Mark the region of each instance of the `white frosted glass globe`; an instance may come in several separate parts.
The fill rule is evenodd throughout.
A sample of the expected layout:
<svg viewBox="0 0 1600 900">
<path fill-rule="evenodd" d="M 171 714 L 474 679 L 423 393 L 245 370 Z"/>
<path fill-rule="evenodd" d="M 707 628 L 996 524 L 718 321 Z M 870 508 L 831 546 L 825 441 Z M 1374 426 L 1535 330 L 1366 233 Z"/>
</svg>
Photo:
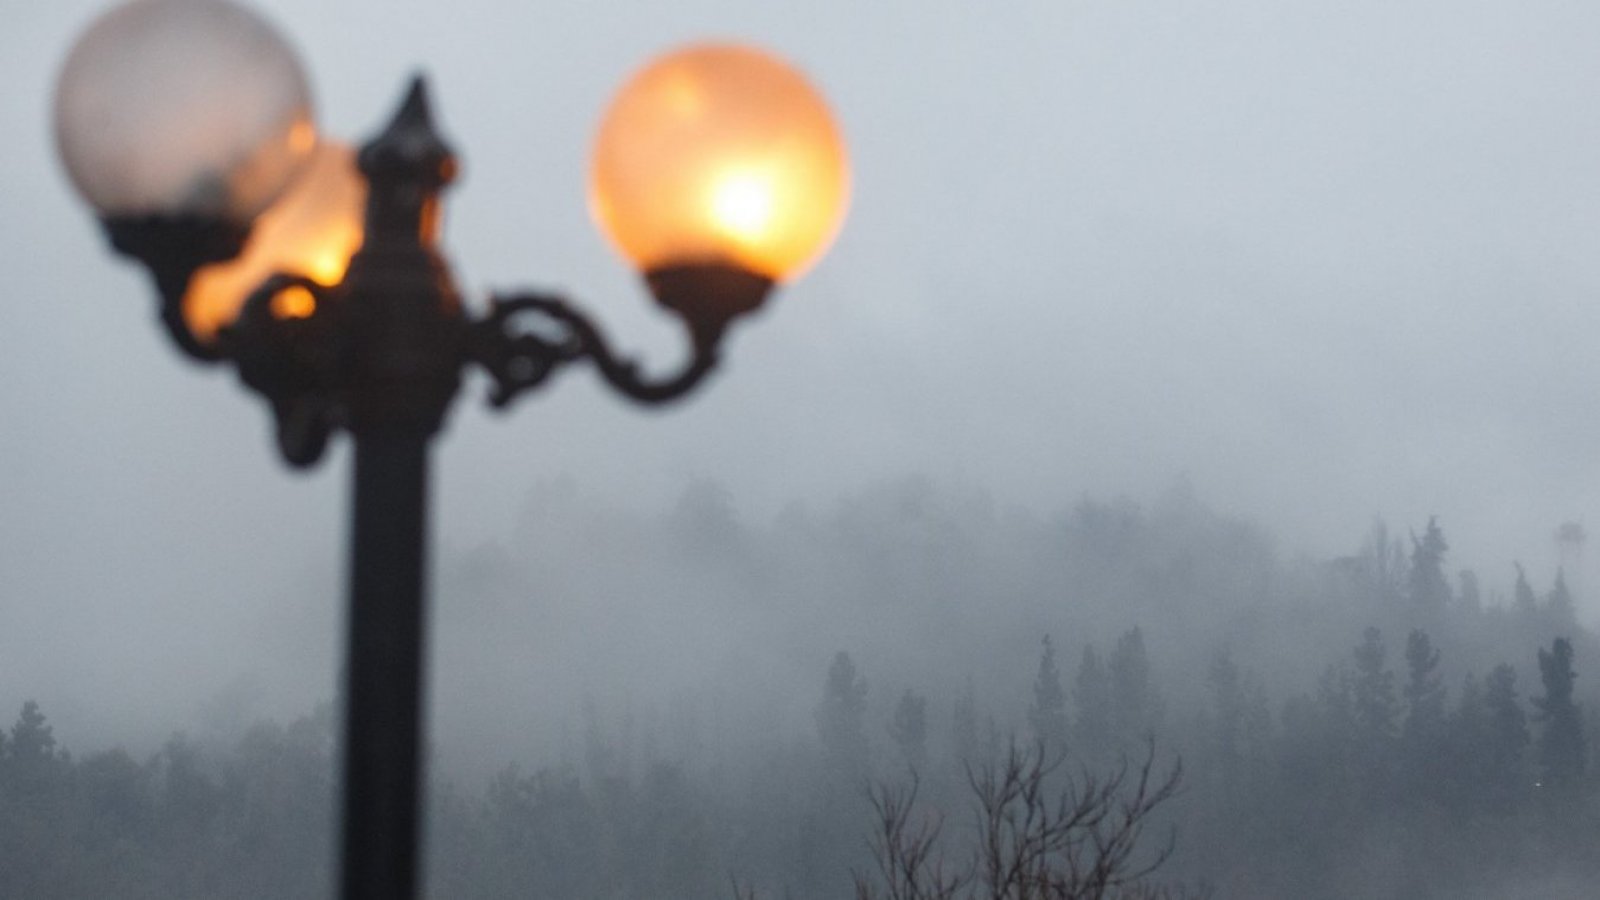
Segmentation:
<svg viewBox="0 0 1600 900">
<path fill-rule="evenodd" d="M 95 19 L 70 51 L 57 84 L 53 122 L 59 151 L 74 186 L 103 216 L 196 215 L 247 223 L 285 191 L 317 144 L 308 86 L 296 54 L 274 28 L 255 13 L 228 0 L 132 0 Z"/>
</svg>

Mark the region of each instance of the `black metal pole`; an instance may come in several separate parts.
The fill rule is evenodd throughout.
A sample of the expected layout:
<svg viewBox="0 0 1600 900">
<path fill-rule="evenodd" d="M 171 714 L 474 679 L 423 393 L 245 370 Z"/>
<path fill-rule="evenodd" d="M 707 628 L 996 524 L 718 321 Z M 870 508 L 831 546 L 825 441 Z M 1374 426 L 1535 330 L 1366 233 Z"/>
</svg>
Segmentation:
<svg viewBox="0 0 1600 900">
<path fill-rule="evenodd" d="M 474 322 L 465 315 L 448 266 L 437 250 L 441 191 L 457 176 L 456 157 L 435 129 L 424 83 L 418 78 L 387 128 L 361 149 L 356 162 L 369 187 L 363 241 L 341 283 L 328 288 L 292 273 L 270 277 L 249 296 L 238 318 L 211 347 L 194 336 L 180 312 L 190 278 L 200 266 L 237 255 L 247 231 L 225 220 L 149 217 L 106 219 L 114 248 L 147 263 L 161 289 L 163 320 L 181 348 L 199 361 L 233 361 L 244 383 L 268 399 L 278 423 L 280 451 L 291 464 L 306 467 L 317 460 L 335 430 L 354 436 L 353 499 L 346 665 L 341 883 L 343 900 L 414 900 L 418 885 L 425 608 L 428 452 L 460 385 L 461 370 L 469 361 L 483 366 L 495 381 L 494 403 L 501 405 L 540 384 L 559 365 L 589 358 L 610 385 L 642 403 L 664 403 L 688 394 L 713 367 L 726 325 L 759 307 L 774 283 L 766 276 L 715 262 L 652 269 L 647 278 L 656 299 L 688 325 L 693 356 L 681 372 L 661 380 L 647 378 L 610 350 L 596 326 L 559 297 L 532 294 L 496 299 L 489 315 Z M 309 317 L 280 317 L 273 298 L 290 286 L 311 292 L 315 302 Z M 509 320 L 520 315 L 542 315 L 557 334 L 517 329 Z"/>
<path fill-rule="evenodd" d="M 359 435 L 355 440 L 352 545 L 349 604 L 344 781 L 343 894 L 344 900 L 410 900 L 416 895 L 418 814 L 425 616 L 424 597 L 428 448 L 429 435 L 420 432 Z"/>
<path fill-rule="evenodd" d="M 344 338 L 339 353 L 345 424 L 355 440 L 345 738 L 342 897 L 346 900 L 412 900 L 417 893 L 425 634 L 426 522 L 429 446 L 460 383 L 462 316 L 447 267 L 436 251 L 438 192 L 454 177 L 454 157 L 433 128 L 424 85 L 418 80 L 386 130 L 362 148 L 358 164 L 370 183 L 364 241 L 330 303 Z"/>
</svg>

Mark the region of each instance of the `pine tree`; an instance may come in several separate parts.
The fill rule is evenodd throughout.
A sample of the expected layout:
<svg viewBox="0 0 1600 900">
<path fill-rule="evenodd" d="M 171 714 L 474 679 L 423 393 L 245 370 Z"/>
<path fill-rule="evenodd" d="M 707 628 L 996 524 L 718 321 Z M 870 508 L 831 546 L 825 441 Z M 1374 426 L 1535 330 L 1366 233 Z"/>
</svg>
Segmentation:
<svg viewBox="0 0 1600 900">
<path fill-rule="evenodd" d="M 1033 699 L 1026 714 L 1035 739 L 1048 755 L 1058 753 L 1066 747 L 1067 727 L 1066 695 L 1063 688 L 1050 636 L 1046 634 L 1043 639 L 1043 646 L 1038 670 L 1033 687 Z"/>
<path fill-rule="evenodd" d="M 1294 785 L 1293 790 L 1282 792 L 1280 804 L 1288 811 L 1299 808 L 1304 814 L 1301 818 L 1316 816 L 1332 820 L 1348 819 L 1358 798 L 1358 777 L 1365 773 L 1356 765 L 1356 727 L 1349 667 L 1330 665 L 1323 671 L 1314 694 L 1292 697 L 1284 704 L 1282 718 L 1282 738 L 1278 745 L 1278 755 L 1284 784 Z"/>
<path fill-rule="evenodd" d="M 20 764 L 54 759 L 56 743 L 52 728 L 36 702 L 30 700 L 25 702 L 17 722 L 13 727 L 11 735 L 11 758 Z"/>
<path fill-rule="evenodd" d="M 899 749 L 904 762 L 915 771 L 924 770 L 927 760 L 926 699 L 907 688 L 897 705 L 889 729 L 891 737 Z"/>
<path fill-rule="evenodd" d="M 1437 614 L 1447 606 L 1451 598 L 1451 590 L 1443 566 L 1448 547 L 1435 517 L 1430 518 L 1422 539 L 1412 535 L 1412 550 L 1408 580 L 1408 592 L 1413 608 L 1427 615 Z"/>
<path fill-rule="evenodd" d="M 1383 605 L 1397 599 L 1404 588 L 1405 570 L 1405 559 L 1403 547 L 1398 539 L 1391 539 L 1386 524 L 1380 520 L 1375 523 L 1359 555 L 1363 581 L 1372 599 Z"/>
<path fill-rule="evenodd" d="M 865 775 L 867 759 L 867 742 L 864 725 L 867 686 L 847 652 L 839 651 L 830 666 L 822 700 L 815 712 L 815 720 L 824 752 L 830 766 L 836 773 L 852 778 Z"/>
<path fill-rule="evenodd" d="M 1576 621 L 1574 601 L 1569 589 L 1562 569 L 1558 569 L 1554 585 L 1547 599 L 1545 608 L 1550 621 L 1557 628 L 1563 630 L 1572 630 Z"/>
<path fill-rule="evenodd" d="M 1443 764 L 1446 719 L 1445 692 L 1437 671 L 1440 654 L 1424 631 L 1414 629 L 1409 633 L 1405 653 L 1408 677 L 1402 692 L 1405 703 L 1405 717 L 1402 727 L 1402 777 L 1408 793 L 1414 797 L 1439 797 L 1443 790 Z"/>
<path fill-rule="evenodd" d="M 1091 759 L 1101 759 L 1107 754 L 1111 745 L 1113 716 L 1110 680 L 1097 652 L 1091 644 L 1086 644 L 1076 676 L 1073 694 L 1077 708 L 1076 731 L 1085 755 Z"/>
<path fill-rule="evenodd" d="M 1489 739 L 1488 713 L 1482 686 L 1474 674 L 1468 673 L 1463 680 L 1458 704 L 1446 720 L 1447 739 L 1444 743 L 1443 763 L 1445 779 L 1444 798 L 1452 810 L 1459 814 L 1473 811 L 1485 805 L 1480 801 L 1486 790 L 1485 777 L 1488 771 Z"/>
<path fill-rule="evenodd" d="M 1407 665 L 1408 679 L 1403 691 L 1406 707 L 1406 716 L 1403 731 L 1408 737 L 1421 738 L 1437 734 L 1445 718 L 1445 691 L 1437 671 L 1440 655 L 1425 631 L 1413 629 L 1408 636 L 1405 658 Z"/>
<path fill-rule="evenodd" d="M 1241 764 L 1240 744 L 1246 706 L 1239 670 L 1230 653 L 1225 648 L 1215 654 L 1207 672 L 1207 686 L 1212 694 L 1214 721 L 1214 743 L 1225 788 L 1231 793 L 1239 781 Z"/>
<path fill-rule="evenodd" d="M 1117 741 L 1124 745 L 1145 739 L 1152 734 L 1159 724 L 1160 704 L 1153 685 L 1141 629 L 1136 626 L 1120 637 L 1109 661 L 1114 732 Z"/>
<path fill-rule="evenodd" d="M 1369 627 L 1364 631 L 1362 643 L 1354 650 L 1355 669 L 1351 684 L 1355 760 L 1358 776 L 1366 782 L 1368 803 L 1384 802 L 1392 782 L 1393 754 L 1398 708 L 1394 686 L 1394 674 L 1386 665 L 1386 649 L 1379 628 Z"/>
<path fill-rule="evenodd" d="M 1366 735 L 1385 739 L 1393 736 L 1398 709 L 1394 688 L 1394 673 L 1386 667 L 1386 650 L 1380 629 L 1370 626 L 1363 632 L 1363 639 L 1353 653 L 1356 663 L 1353 684 L 1353 712 L 1357 728 Z"/>
<path fill-rule="evenodd" d="M 1484 705 L 1486 718 L 1484 771 L 1481 776 L 1487 806 L 1493 811 L 1504 813 L 1512 811 L 1524 794 L 1529 780 L 1526 773 L 1525 752 L 1531 741 L 1526 714 L 1519 703 L 1516 685 L 1516 671 L 1511 665 L 1502 663 L 1493 669 L 1485 682 Z"/>
<path fill-rule="evenodd" d="M 1572 667 L 1572 646 L 1566 638 L 1556 638 L 1549 651 L 1539 649 L 1538 658 L 1544 695 L 1533 700 L 1538 712 L 1535 718 L 1543 725 L 1538 744 L 1538 756 L 1542 785 L 1547 788 L 1571 788 L 1583 773 L 1586 753 L 1585 741 L 1582 732 L 1582 715 L 1572 696 L 1576 675 Z"/>
<path fill-rule="evenodd" d="M 19 796 L 38 796 L 48 793 L 61 786 L 70 760 L 66 753 L 58 749 L 52 728 L 36 702 L 31 700 L 25 702 L 18 719 L 12 729 L 4 770 L 6 785 Z"/>
<path fill-rule="evenodd" d="M 1517 577 L 1514 588 L 1514 609 L 1520 613 L 1530 615 L 1537 611 L 1537 598 L 1528 581 L 1523 567 L 1520 562 L 1514 563 Z"/>
</svg>

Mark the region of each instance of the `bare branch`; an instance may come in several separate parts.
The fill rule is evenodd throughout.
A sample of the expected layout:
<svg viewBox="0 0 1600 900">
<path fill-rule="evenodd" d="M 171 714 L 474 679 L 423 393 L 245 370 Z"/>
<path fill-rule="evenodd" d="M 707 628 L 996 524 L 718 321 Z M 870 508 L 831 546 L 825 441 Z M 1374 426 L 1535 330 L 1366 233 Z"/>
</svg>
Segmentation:
<svg viewBox="0 0 1600 900">
<path fill-rule="evenodd" d="M 1181 763 L 1158 773 L 1154 742 L 1150 739 L 1136 768 L 1125 757 L 1115 770 L 1100 776 L 1083 769 L 1073 777 L 1060 776 L 1066 757 L 1040 746 L 1024 748 L 1013 742 L 1002 759 L 966 768 L 967 782 L 974 796 L 977 837 L 964 866 L 950 872 L 940 853 L 941 817 L 917 812 L 918 780 L 900 788 L 880 785 L 871 792 L 876 830 L 872 846 L 878 870 L 878 882 L 856 875 L 856 900 L 1155 900 L 1194 896 L 1189 890 L 1154 884 L 1148 880 L 1172 855 L 1176 834 L 1171 832 L 1152 852 L 1146 846 L 1146 829 L 1154 812 L 1178 794 L 1182 776 Z"/>
</svg>

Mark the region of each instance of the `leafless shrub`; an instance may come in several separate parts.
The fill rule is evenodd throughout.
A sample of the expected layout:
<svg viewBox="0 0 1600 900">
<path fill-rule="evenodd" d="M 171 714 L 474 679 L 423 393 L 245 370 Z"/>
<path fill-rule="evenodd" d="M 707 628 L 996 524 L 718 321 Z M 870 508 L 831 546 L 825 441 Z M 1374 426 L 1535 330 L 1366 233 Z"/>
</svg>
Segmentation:
<svg viewBox="0 0 1600 900">
<path fill-rule="evenodd" d="M 942 818 L 918 811 L 916 777 L 906 786 L 879 785 L 870 792 L 876 820 L 872 843 L 877 877 L 856 876 L 856 900 L 1155 900 L 1193 896 L 1195 892 L 1149 882 L 1150 876 L 1171 857 L 1175 835 L 1169 832 L 1156 848 L 1145 847 L 1146 829 L 1155 810 L 1177 795 L 1182 776 L 1181 763 L 1161 774 L 1156 771 L 1154 743 L 1148 741 L 1141 762 L 1135 765 L 1126 760 L 1108 774 L 1097 775 L 1085 770 L 1061 783 L 1064 757 L 1013 745 L 999 762 L 967 768 L 967 782 L 976 800 L 976 846 L 969 848 L 957 866 L 951 867 L 941 849 Z"/>
<path fill-rule="evenodd" d="M 919 814 L 916 801 L 921 784 L 913 770 L 910 783 L 903 786 L 879 784 L 870 793 L 876 821 L 872 848 L 882 888 L 858 873 L 855 879 L 857 900 L 955 900 L 964 886 L 971 882 L 971 867 L 948 873 L 939 847 L 943 821 L 938 813 Z M 913 822 L 913 815 L 920 815 L 919 821 Z"/>
</svg>

